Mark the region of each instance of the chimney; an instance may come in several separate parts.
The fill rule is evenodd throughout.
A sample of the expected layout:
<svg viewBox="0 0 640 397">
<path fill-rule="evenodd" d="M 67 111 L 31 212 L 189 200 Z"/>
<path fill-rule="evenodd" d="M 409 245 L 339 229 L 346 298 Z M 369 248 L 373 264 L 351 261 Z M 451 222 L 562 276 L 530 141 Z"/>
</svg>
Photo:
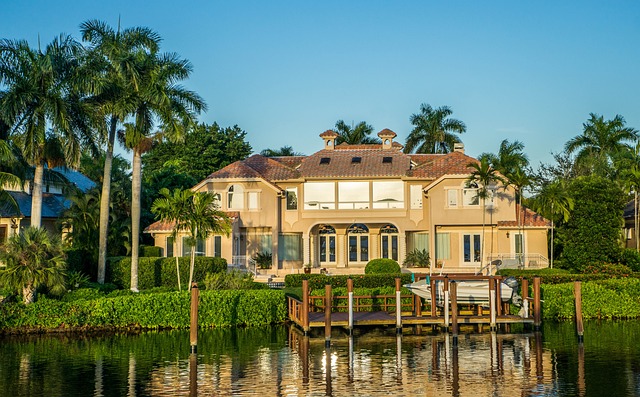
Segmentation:
<svg viewBox="0 0 640 397">
<path fill-rule="evenodd" d="M 454 143 L 454 152 L 459 152 L 463 154 L 465 153 L 464 146 L 465 145 L 461 142 L 456 142 L 458 143 Z"/>
<path fill-rule="evenodd" d="M 335 146 L 335 142 L 338 135 L 335 131 L 332 130 L 328 130 L 319 135 L 323 140 L 324 142 L 324 149 L 329 150 L 334 150 Z"/>
<path fill-rule="evenodd" d="M 384 129 L 378 133 L 378 137 L 382 140 L 382 148 L 386 150 L 387 149 L 391 149 L 393 146 L 393 140 L 397 135 L 396 133 L 389 129 Z"/>
</svg>

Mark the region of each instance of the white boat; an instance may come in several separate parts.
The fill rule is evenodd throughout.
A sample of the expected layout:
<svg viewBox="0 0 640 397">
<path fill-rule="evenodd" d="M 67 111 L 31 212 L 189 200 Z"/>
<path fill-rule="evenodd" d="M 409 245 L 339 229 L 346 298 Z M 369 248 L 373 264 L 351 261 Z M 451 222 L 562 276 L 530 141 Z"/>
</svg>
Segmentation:
<svg viewBox="0 0 640 397">
<path fill-rule="evenodd" d="M 462 280 L 456 281 L 457 293 L 457 303 L 462 304 L 475 304 L 485 306 L 489 306 L 489 284 L 488 280 Z M 501 281 L 500 288 L 500 298 L 502 302 L 508 302 L 517 297 L 518 289 L 518 284 L 515 278 L 510 277 Z M 431 300 L 431 286 L 428 278 L 403 286 L 407 288 L 413 293 L 427 300 Z M 444 284 L 442 280 L 436 280 L 436 305 L 442 306 L 444 301 Z"/>
</svg>

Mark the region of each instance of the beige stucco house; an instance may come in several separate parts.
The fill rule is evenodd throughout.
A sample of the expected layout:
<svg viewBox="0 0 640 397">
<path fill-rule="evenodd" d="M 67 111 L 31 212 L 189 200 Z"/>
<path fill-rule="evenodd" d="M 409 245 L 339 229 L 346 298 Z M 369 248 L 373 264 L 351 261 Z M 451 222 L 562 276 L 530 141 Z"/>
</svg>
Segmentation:
<svg viewBox="0 0 640 397">
<path fill-rule="evenodd" d="M 502 259 L 504 263 L 538 267 L 547 265 L 547 233 L 550 222 L 535 213 L 516 204 L 513 189 L 495 185 L 485 204 L 478 196 L 478 186 L 467 181 L 472 169 L 467 166 L 477 160 L 464 154 L 464 148 L 461 144 L 450 154 L 404 154 L 393 131 L 386 129 L 378 133 L 382 144 L 352 145 L 336 144 L 337 133 L 330 130 L 320 134 L 322 149 L 312 155 L 268 158 L 257 154 L 215 172 L 195 186 L 192 190 L 212 192 L 218 196 L 220 205 L 233 219 L 233 230 L 230 236 L 214 236 L 198 243 L 197 251 L 200 255 L 225 257 L 230 264 L 246 266 L 257 252 L 271 252 L 273 259 L 271 273 L 281 275 L 302 270 L 304 264 L 337 272 L 360 273 L 368 261 L 377 258 L 392 258 L 402 264 L 407 253 L 415 249 L 429 251 L 432 269 L 443 268 L 445 272 L 476 272 L 494 259 Z M 164 256 L 188 255 L 189 249 L 180 237 L 175 244 L 170 237 L 171 225 L 158 222 L 145 229 L 155 238 L 155 245 L 163 248 Z"/>
</svg>

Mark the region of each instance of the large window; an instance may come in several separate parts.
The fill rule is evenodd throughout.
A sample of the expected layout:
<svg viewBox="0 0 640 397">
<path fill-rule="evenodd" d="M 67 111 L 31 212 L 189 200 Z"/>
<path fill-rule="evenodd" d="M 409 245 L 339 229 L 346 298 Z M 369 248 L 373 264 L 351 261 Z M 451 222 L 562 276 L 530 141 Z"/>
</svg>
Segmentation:
<svg viewBox="0 0 640 397">
<path fill-rule="evenodd" d="M 286 189 L 286 209 L 289 210 L 298 210 L 298 206 L 297 187 L 291 187 Z"/>
<path fill-rule="evenodd" d="M 304 209 L 310 210 L 325 209 L 335 209 L 335 184 L 332 182 L 310 182 L 304 184 Z"/>
<path fill-rule="evenodd" d="M 380 230 L 381 258 L 389 258 L 398 261 L 398 229 L 394 226 L 389 224 L 384 226 Z"/>
<path fill-rule="evenodd" d="M 369 182 L 356 182 L 351 181 L 347 182 L 338 182 L 338 198 L 339 200 L 338 209 L 365 209 L 369 208 Z"/>
<path fill-rule="evenodd" d="M 319 233 L 319 258 L 321 265 L 328 263 L 332 263 L 332 264 L 336 262 L 336 234 L 335 230 L 332 226 L 328 225 L 320 225 L 318 233 Z"/>
<path fill-rule="evenodd" d="M 481 262 L 481 243 L 480 234 L 463 234 L 463 262 L 466 264 L 476 264 Z"/>
<path fill-rule="evenodd" d="M 402 181 L 373 181 L 373 209 L 399 208 L 404 208 L 404 186 Z"/>
<path fill-rule="evenodd" d="M 409 244 L 411 250 L 416 250 L 429 252 L 429 233 L 425 232 L 415 232 L 410 234 L 410 236 L 408 240 Z"/>
<path fill-rule="evenodd" d="M 446 260 L 451 258 L 450 249 L 450 233 L 436 233 L 436 260 Z"/>
<path fill-rule="evenodd" d="M 189 241 L 189 237 L 183 237 L 182 242 L 182 256 L 190 256 L 191 254 L 191 246 L 188 241 Z M 205 251 L 205 244 L 204 240 L 200 239 L 198 239 L 196 244 L 195 255 L 198 256 L 205 256 L 206 252 Z"/>
<path fill-rule="evenodd" d="M 302 260 L 302 234 L 279 234 L 278 251 L 278 259 L 281 260 L 297 261 Z"/>
<path fill-rule="evenodd" d="M 244 188 L 240 185 L 233 185 L 228 188 L 227 197 L 227 205 L 228 209 L 244 209 Z"/>
</svg>

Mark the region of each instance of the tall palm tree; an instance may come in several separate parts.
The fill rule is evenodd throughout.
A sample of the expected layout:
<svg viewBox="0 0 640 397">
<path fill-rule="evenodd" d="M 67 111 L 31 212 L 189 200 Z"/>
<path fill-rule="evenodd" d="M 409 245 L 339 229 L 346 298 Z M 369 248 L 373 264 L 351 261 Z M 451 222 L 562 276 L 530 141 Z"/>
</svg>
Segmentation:
<svg viewBox="0 0 640 397">
<path fill-rule="evenodd" d="M 370 136 L 373 132 L 373 127 L 364 121 L 360 122 L 354 126 L 350 126 L 342 120 L 338 120 L 335 125 L 335 129 L 338 134 L 336 141 L 336 144 L 345 143 L 352 145 L 363 144 L 371 144 L 380 143 L 379 139 Z"/>
<path fill-rule="evenodd" d="M 301 156 L 304 154 L 297 152 L 295 152 L 291 146 L 284 146 L 279 149 L 265 149 L 260 152 L 261 155 L 267 157 L 275 157 L 296 156 Z"/>
<path fill-rule="evenodd" d="M 542 186 L 542 187 L 532 201 L 535 210 L 547 218 L 551 220 L 551 236 L 550 267 L 553 268 L 554 248 L 554 232 L 555 220 L 563 220 L 565 223 L 569 218 L 574 206 L 574 199 L 568 194 L 565 182 L 561 180 L 557 180 Z"/>
<path fill-rule="evenodd" d="M 516 209 L 517 226 L 521 237 L 521 254 L 519 258 L 521 267 L 524 262 L 525 248 L 524 227 L 524 223 L 522 217 L 526 212 L 524 210 L 522 204 L 523 193 L 525 188 L 529 187 L 532 183 L 532 178 L 527 170 L 523 168 L 519 168 L 512 172 L 510 176 L 506 178 L 505 183 L 514 187 L 517 202 Z"/>
<path fill-rule="evenodd" d="M 19 186 L 21 183 L 21 179 L 11 171 L 12 169 L 12 164 L 14 160 L 14 155 L 8 143 L 4 140 L 0 139 L 0 207 L 6 203 L 8 203 L 13 208 L 17 209 L 17 204 L 13 197 L 4 190 L 4 186 Z"/>
<path fill-rule="evenodd" d="M 428 104 L 422 104 L 420 107 L 420 114 L 413 114 L 410 118 L 410 122 L 414 127 L 408 137 L 404 149 L 405 153 L 417 152 L 418 153 L 448 153 L 452 151 L 455 143 L 461 142 L 457 135 L 466 132 L 466 125 L 461 121 L 456 119 L 450 118 L 453 112 L 448 106 L 444 106 L 434 109 Z"/>
<path fill-rule="evenodd" d="M 23 157 L 35 170 L 33 179 L 31 225 L 38 228 L 41 224 L 42 206 L 42 189 L 47 147 L 48 142 L 63 141 L 64 157 L 67 165 L 74 166 L 78 164 L 80 156 L 80 147 L 92 141 L 91 130 L 82 118 L 81 105 L 74 80 L 77 72 L 79 56 L 82 46 L 69 36 L 61 35 L 46 46 L 44 50 L 31 48 L 25 40 L 0 40 L 0 82 L 5 88 L 0 94 L 0 118 L 10 126 L 10 132 L 13 140 L 20 149 Z"/>
<path fill-rule="evenodd" d="M 634 199 L 634 226 L 636 245 L 636 250 L 640 253 L 640 217 L 638 203 L 640 184 L 640 142 L 638 142 L 633 150 L 620 153 L 615 160 L 616 161 L 617 177 L 615 178 L 621 182 L 626 192 L 633 193 Z"/>
<path fill-rule="evenodd" d="M 472 168 L 473 170 L 467 179 L 467 183 L 470 184 L 474 183 L 478 185 L 477 195 L 482 201 L 483 210 L 482 211 L 482 229 L 481 256 L 481 267 L 484 260 L 485 230 L 486 218 L 486 202 L 488 198 L 490 198 L 495 187 L 496 183 L 502 183 L 502 179 L 495 168 L 492 167 L 488 160 L 485 158 L 478 162 L 468 163 L 468 167 Z"/>
<path fill-rule="evenodd" d="M 487 158 L 490 164 L 504 176 L 508 178 L 518 170 L 522 170 L 529 166 L 528 156 L 523 152 L 524 148 L 524 144 L 519 141 L 510 142 L 506 139 L 501 142 L 501 143 L 497 154 L 489 153 L 484 153 L 479 156 L 479 159 Z"/>
<path fill-rule="evenodd" d="M 227 215 L 218 209 L 217 198 L 212 192 L 194 192 L 190 190 L 175 189 L 172 196 L 167 189 L 163 189 L 159 192 L 163 197 L 156 200 L 152 206 L 152 212 L 162 219 L 174 221 L 173 235 L 179 232 L 187 232 L 187 242 L 191 248 L 189 289 L 192 285 L 195 262 L 195 251 L 198 240 L 204 240 L 212 234 L 222 234 L 229 235 L 231 228 L 231 222 Z"/>
<path fill-rule="evenodd" d="M 140 71 L 139 78 L 139 89 L 134 98 L 136 106 L 134 114 L 134 122 L 125 126 L 125 146 L 133 150 L 132 175 L 132 199 L 131 212 L 132 226 L 131 230 L 132 242 L 131 290 L 137 291 L 137 278 L 138 272 L 140 221 L 140 203 L 142 172 L 142 154 L 151 148 L 151 133 L 157 123 L 163 132 L 155 135 L 165 136 L 175 142 L 182 140 L 186 129 L 196 124 L 196 114 L 207 108 L 203 100 L 195 92 L 190 91 L 179 85 L 179 82 L 187 78 L 193 68 L 188 61 L 180 59 L 174 54 L 164 54 L 160 56 L 139 52 Z"/>
<path fill-rule="evenodd" d="M 21 290 L 25 305 L 34 302 L 36 289 L 42 286 L 50 289 L 54 292 L 60 292 L 64 290 L 65 262 L 60 239 L 49 235 L 46 229 L 35 227 L 28 227 L 19 234 L 11 237 L 0 252 L 0 258 L 7 263 L 7 268 L 0 275 L 0 280 L 5 286 L 15 290 Z"/>
<path fill-rule="evenodd" d="M 629 141 L 635 141 L 638 137 L 638 131 L 633 128 L 625 126 L 625 121 L 623 117 L 619 115 L 610 120 L 604 120 L 603 116 L 591 113 L 588 121 L 583 124 L 583 133 L 569 140 L 565 146 L 565 151 L 570 154 L 577 152 L 576 157 L 576 162 L 590 167 L 594 173 L 604 176 L 608 176 L 612 163 L 613 157 L 618 153 L 625 150 L 630 150 Z"/>
<path fill-rule="evenodd" d="M 104 22 L 97 20 L 88 20 L 80 25 L 83 40 L 90 43 L 87 61 L 87 83 L 93 94 L 92 101 L 98 111 L 96 117 L 99 121 L 97 127 L 106 139 L 106 151 L 100 209 L 99 249 L 97 282 L 104 283 L 106 266 L 112 161 L 116 133 L 120 124 L 136 110 L 133 98 L 140 85 L 137 56 L 139 51 L 157 52 L 161 38 L 157 33 L 150 29 L 142 27 L 123 29 L 114 29 Z"/>
</svg>

